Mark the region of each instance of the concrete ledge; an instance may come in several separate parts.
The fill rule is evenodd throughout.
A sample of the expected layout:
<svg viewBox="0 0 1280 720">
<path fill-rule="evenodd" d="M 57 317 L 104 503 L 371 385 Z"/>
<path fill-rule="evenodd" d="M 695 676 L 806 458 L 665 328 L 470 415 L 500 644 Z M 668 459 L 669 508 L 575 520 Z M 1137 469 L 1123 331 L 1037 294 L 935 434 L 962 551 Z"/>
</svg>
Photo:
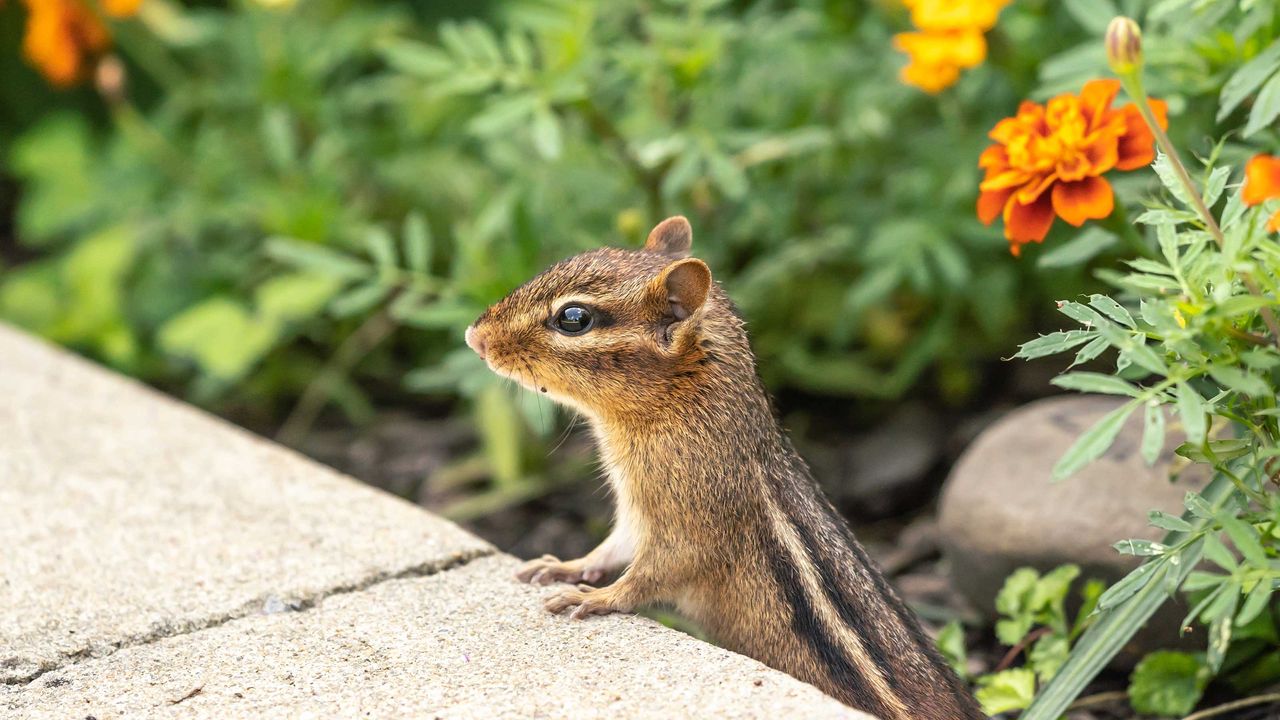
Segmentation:
<svg viewBox="0 0 1280 720">
<path fill-rule="evenodd" d="M 541 601 L 551 590 L 518 584 L 510 576 L 517 562 L 452 524 L 5 326 L 0 326 L 0 614 L 0 716 L 9 717 L 405 717 L 805 717 L 871 720 L 805 684 L 753 661 L 631 615 L 577 621 L 545 614 Z"/>
<path fill-rule="evenodd" d="M 257 612 L 265 605 L 302 606 L 336 590 L 362 587 L 390 576 L 427 573 L 495 550 L 460 528 L 159 393 L 0 325 L 0 549 L 0 683 L 24 682 L 67 662 Z"/>
<path fill-rule="evenodd" d="M 510 580 L 515 560 L 498 557 L 476 560 L 463 567 L 428 577 L 385 582 L 363 591 L 325 598 L 310 611 L 243 618 L 217 627 L 132 648 L 46 674 L 23 693 L 9 698 L 9 710 L 20 718 L 43 716 L 112 718 L 164 716 L 186 718 L 267 717 L 428 717 L 461 718 L 527 717 L 620 718 L 867 718 L 808 686 L 739 655 L 704 644 L 643 619 L 615 616 L 577 621 L 551 616 L 540 609 L 547 588 L 532 588 Z"/>
</svg>

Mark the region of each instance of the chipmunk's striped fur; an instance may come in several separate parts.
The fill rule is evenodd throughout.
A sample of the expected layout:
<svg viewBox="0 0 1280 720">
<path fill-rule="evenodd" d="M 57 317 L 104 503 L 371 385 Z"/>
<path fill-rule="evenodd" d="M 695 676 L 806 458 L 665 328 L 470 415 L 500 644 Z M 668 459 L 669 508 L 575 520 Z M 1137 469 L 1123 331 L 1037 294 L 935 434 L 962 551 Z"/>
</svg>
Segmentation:
<svg viewBox="0 0 1280 720">
<path fill-rule="evenodd" d="M 616 528 L 601 546 L 581 559 L 563 562 L 549 555 L 526 564 L 517 575 L 528 582 L 597 582 L 622 569 L 615 583 L 599 588 L 581 585 L 560 591 L 546 602 L 553 613 L 572 609 L 572 617 L 631 610 L 640 605 L 667 602 L 708 630 L 720 643 L 813 684 L 846 703 L 887 720 L 958 720 L 983 717 L 969 694 L 823 495 L 777 422 L 759 377 L 742 322 L 702 261 L 687 257 L 692 233 L 686 220 L 677 216 L 654 228 L 643 251 L 605 249 L 584 253 L 552 267 L 485 312 L 468 331 L 468 343 L 497 370 L 578 410 L 591 421 L 617 502 Z M 593 321 L 587 332 L 566 335 L 560 313 L 570 304 L 586 309 Z"/>
</svg>

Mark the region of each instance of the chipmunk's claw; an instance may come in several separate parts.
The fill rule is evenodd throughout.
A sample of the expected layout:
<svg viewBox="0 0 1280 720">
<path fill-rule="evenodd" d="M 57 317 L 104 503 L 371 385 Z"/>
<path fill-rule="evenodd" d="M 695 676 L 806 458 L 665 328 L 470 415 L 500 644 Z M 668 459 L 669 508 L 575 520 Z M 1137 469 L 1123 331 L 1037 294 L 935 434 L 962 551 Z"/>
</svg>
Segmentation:
<svg viewBox="0 0 1280 720">
<path fill-rule="evenodd" d="M 564 582 L 575 583 L 580 582 L 597 583 L 605 576 L 604 570 L 583 567 L 583 560 L 565 562 L 553 555 L 545 555 L 541 557 L 527 562 L 516 571 L 515 577 L 522 582 L 533 584 L 548 585 L 554 582 Z"/>
<path fill-rule="evenodd" d="M 586 584 L 580 584 L 572 589 L 561 590 L 547 599 L 545 605 L 546 609 L 553 614 L 560 614 L 571 608 L 570 619 L 581 620 L 590 615 L 602 615 L 620 611 L 610 600 L 606 590 L 598 589 Z"/>
</svg>

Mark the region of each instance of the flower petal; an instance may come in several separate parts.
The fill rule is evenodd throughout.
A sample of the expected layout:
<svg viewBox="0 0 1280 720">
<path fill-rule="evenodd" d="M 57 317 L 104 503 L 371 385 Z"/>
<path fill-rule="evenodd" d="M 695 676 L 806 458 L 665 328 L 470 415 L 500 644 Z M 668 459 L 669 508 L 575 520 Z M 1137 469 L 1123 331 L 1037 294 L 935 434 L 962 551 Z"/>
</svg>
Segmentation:
<svg viewBox="0 0 1280 720">
<path fill-rule="evenodd" d="M 1117 146 L 1118 155 L 1115 168 L 1121 170 L 1133 170 L 1151 164 L 1156 157 L 1154 136 L 1135 105 L 1126 105 L 1121 111 L 1126 127 L 1124 134 L 1120 136 Z M 1153 99 L 1152 104 L 1153 112 L 1163 127 L 1167 127 L 1167 112 L 1165 103 Z"/>
<path fill-rule="evenodd" d="M 977 213 L 980 220 L 986 225 L 990 225 L 996 218 L 1000 216 L 1013 192 L 1012 188 L 980 192 L 977 203 Z"/>
<path fill-rule="evenodd" d="M 1089 121 L 1090 126 L 1094 126 L 1100 122 L 1110 107 L 1121 86 L 1120 81 L 1113 79 L 1096 79 L 1086 83 L 1080 93 L 1080 102 L 1083 111 Z"/>
<path fill-rule="evenodd" d="M 1108 216 L 1114 211 L 1114 197 L 1108 181 L 1102 177 L 1089 177 L 1075 182 L 1060 182 L 1055 185 L 1051 194 L 1053 209 L 1063 220 L 1077 227 L 1081 226 L 1087 219 L 1100 219 Z"/>
<path fill-rule="evenodd" d="M 1251 206 L 1256 205 L 1268 199 L 1280 196 L 1280 157 L 1263 154 L 1258 154 L 1249 160 L 1245 169 L 1245 179 L 1242 196 L 1245 204 Z"/>
<path fill-rule="evenodd" d="M 1280 211 L 1276 211 L 1270 218 L 1266 227 L 1267 231 L 1272 232 L 1280 232 Z"/>
<path fill-rule="evenodd" d="M 1027 205 L 1019 204 L 1016 200 L 1007 204 L 1004 211 L 1005 235 L 1007 239 L 1014 243 L 1041 242 L 1051 227 L 1054 220 L 1054 209 L 1049 195 L 1042 195 L 1038 200 Z"/>
</svg>

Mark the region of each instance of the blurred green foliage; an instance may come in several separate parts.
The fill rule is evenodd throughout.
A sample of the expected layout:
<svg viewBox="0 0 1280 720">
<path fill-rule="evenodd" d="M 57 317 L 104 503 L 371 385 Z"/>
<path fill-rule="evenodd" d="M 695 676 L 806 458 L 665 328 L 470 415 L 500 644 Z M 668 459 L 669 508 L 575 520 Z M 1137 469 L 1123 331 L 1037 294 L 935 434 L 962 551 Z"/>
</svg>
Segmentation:
<svg viewBox="0 0 1280 720">
<path fill-rule="evenodd" d="M 1097 18 L 1110 1 L 1019 1 L 1002 15 L 987 62 L 937 98 L 899 84 L 891 36 L 909 25 L 898 2 L 668 0 L 589 2 L 514 0 L 449 9 L 443 4 L 303 0 L 290 7 L 148 0 L 138 18 L 112 25 L 130 79 L 122 99 L 97 101 L 87 90 L 57 98 L 17 64 L 19 8 L 0 8 L 0 51 L 16 80 L 3 88 L 4 173 L 18 181 L 15 238 L 0 283 L 0 316 L 210 406 L 300 439 L 323 409 L 335 405 L 353 423 L 365 422 L 387 403 L 465 401 L 477 418 L 494 483 L 510 487 L 538 472 L 539 442 L 555 430 L 554 412 L 538 398 L 513 399 L 462 345 L 462 330 L 484 307 L 558 258 L 605 244 L 637 246 L 650 226 L 668 214 L 686 213 L 695 227 L 695 245 L 749 319 L 762 371 L 771 387 L 853 398 L 896 399 L 924 382 L 955 402 L 975 392 L 982 363 L 1010 354 L 1048 298 L 1077 293 L 1091 282 L 1078 264 L 1111 244 L 1097 236 L 1015 264 L 997 230 L 974 218 L 978 158 L 987 130 L 1029 95 L 1070 87 L 1101 73 Z"/>
</svg>

